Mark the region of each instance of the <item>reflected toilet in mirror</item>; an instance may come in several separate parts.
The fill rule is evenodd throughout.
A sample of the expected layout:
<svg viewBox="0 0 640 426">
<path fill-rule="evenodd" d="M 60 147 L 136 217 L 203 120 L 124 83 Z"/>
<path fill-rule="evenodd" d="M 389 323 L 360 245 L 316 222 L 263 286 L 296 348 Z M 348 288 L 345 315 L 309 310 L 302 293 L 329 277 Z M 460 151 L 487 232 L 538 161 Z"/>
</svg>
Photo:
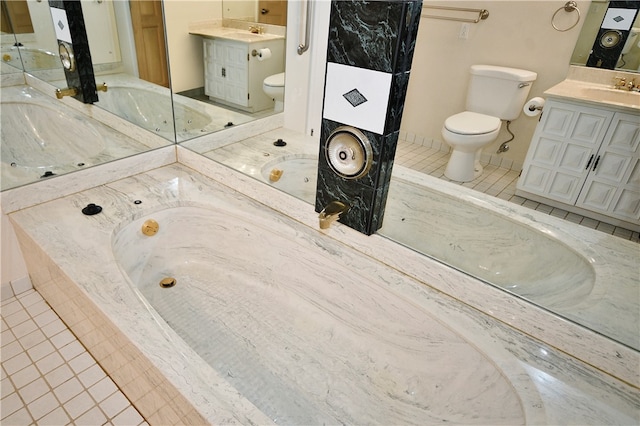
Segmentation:
<svg viewBox="0 0 640 426">
<path fill-rule="evenodd" d="M 274 108 L 274 112 L 282 112 L 284 109 L 284 94 L 285 72 L 272 75 L 264 79 L 263 84 L 263 89 L 264 93 L 274 99 L 275 103 Z"/>
</svg>

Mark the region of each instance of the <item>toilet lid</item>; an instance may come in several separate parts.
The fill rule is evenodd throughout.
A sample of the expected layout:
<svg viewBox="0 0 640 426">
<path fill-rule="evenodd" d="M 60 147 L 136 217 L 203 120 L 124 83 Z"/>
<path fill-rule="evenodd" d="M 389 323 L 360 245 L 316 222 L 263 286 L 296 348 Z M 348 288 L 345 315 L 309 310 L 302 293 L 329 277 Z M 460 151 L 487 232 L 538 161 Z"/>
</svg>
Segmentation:
<svg viewBox="0 0 640 426">
<path fill-rule="evenodd" d="M 285 73 L 283 72 L 284 73 L 280 73 L 269 76 L 264 79 L 264 85 L 274 87 L 283 87 L 285 83 Z"/>
<path fill-rule="evenodd" d="M 496 117 L 468 111 L 464 111 L 464 112 L 456 114 L 447 118 L 444 124 L 445 128 L 451 132 L 459 134 L 473 135 L 490 133 L 500 128 L 500 119 Z"/>
</svg>

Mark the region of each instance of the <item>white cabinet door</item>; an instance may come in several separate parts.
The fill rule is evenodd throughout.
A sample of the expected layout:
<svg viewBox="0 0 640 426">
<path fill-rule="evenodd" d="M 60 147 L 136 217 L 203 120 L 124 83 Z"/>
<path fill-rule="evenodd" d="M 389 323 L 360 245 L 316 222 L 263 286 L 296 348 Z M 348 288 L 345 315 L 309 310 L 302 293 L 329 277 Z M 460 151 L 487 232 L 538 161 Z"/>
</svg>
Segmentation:
<svg viewBox="0 0 640 426">
<path fill-rule="evenodd" d="M 226 78 L 226 100 L 242 106 L 248 106 L 248 45 L 245 43 L 227 41 L 223 43 L 225 72 Z"/>
<path fill-rule="evenodd" d="M 248 106 L 248 45 L 244 43 L 217 39 L 203 39 L 205 70 L 205 94 L 210 97 L 242 106 Z"/>
<path fill-rule="evenodd" d="M 616 113 L 594 161 L 580 196 L 577 201 L 576 206 L 580 207 L 628 221 L 640 221 L 640 162 L 639 157 L 640 135 L 640 122 L 637 115 L 621 113 Z"/>
<path fill-rule="evenodd" d="M 596 153 L 614 113 L 608 111 L 549 100 L 545 107 L 544 114 L 536 129 L 525 163 L 521 177 L 518 182 L 518 189 L 569 204 L 575 204 L 585 179 L 596 157 Z"/>
</svg>

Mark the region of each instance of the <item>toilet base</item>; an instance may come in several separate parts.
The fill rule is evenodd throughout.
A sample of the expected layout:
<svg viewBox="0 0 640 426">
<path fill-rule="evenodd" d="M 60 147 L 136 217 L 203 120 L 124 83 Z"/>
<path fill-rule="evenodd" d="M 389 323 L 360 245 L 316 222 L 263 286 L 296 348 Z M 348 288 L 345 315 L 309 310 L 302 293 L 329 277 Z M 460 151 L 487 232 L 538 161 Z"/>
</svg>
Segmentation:
<svg viewBox="0 0 640 426">
<path fill-rule="evenodd" d="M 274 108 L 274 112 L 283 112 L 284 110 L 284 101 L 275 100 Z"/>
<path fill-rule="evenodd" d="M 447 178 L 459 182 L 468 182 L 474 180 L 482 174 L 483 168 L 479 161 L 481 150 L 474 152 L 464 152 L 453 149 L 444 174 Z"/>
</svg>

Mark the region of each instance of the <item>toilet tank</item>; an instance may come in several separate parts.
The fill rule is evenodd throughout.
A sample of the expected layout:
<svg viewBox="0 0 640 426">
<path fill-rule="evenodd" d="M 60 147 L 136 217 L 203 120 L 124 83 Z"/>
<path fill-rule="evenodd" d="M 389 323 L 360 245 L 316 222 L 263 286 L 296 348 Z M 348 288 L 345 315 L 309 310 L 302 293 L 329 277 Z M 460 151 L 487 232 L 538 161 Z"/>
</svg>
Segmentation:
<svg viewBox="0 0 640 426">
<path fill-rule="evenodd" d="M 516 119 L 520 114 L 528 96 L 532 82 L 538 77 L 535 72 L 520 69 L 487 65 L 472 65 L 471 70 L 471 77 L 467 95 L 466 110 L 497 117 L 508 121 Z"/>
</svg>

